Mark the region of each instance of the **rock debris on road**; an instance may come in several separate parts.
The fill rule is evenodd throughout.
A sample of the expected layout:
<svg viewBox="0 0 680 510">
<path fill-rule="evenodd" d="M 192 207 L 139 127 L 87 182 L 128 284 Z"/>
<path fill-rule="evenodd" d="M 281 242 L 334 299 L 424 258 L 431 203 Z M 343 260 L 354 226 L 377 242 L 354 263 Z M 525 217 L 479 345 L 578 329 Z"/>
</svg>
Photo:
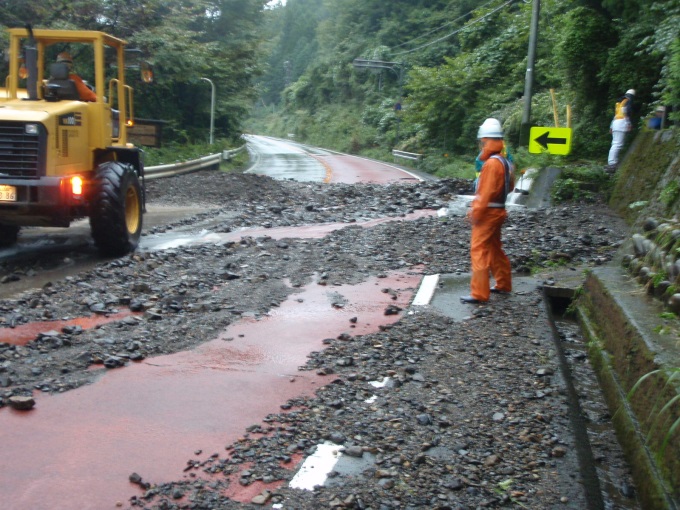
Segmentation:
<svg viewBox="0 0 680 510">
<path fill-rule="evenodd" d="M 313 353 L 305 369 L 324 374 L 329 383 L 313 398 L 281 403 L 282 410 L 244 432 L 243 439 L 201 462 L 188 460 L 188 478 L 157 486 L 139 484 L 143 489 L 129 504 L 146 508 L 238 508 L 279 502 L 285 508 L 358 508 L 380 510 L 403 508 L 471 508 L 521 505 L 527 508 L 581 508 L 584 503 L 561 379 L 551 338 L 545 336 L 547 318 L 539 291 L 522 295 L 494 296 L 489 305 L 472 310 L 469 319 L 458 323 L 426 307 L 402 317 L 400 321 L 377 334 L 329 339 L 325 351 Z M 93 364 L 115 369 L 135 360 L 188 349 L 215 337 L 243 314 L 261 316 L 287 298 L 294 288 L 314 281 L 331 287 L 354 283 L 395 270 L 432 274 L 469 272 L 469 226 L 463 217 L 428 217 L 361 228 L 353 222 L 388 216 L 400 217 L 416 210 L 439 210 L 457 194 L 470 192 L 470 181 L 448 180 L 392 185 L 327 185 L 274 180 L 264 177 L 206 171 L 147 183 L 149 203 L 205 206 L 205 212 L 176 224 L 156 227 L 144 235 L 152 235 L 214 219 L 214 230 L 225 233 L 245 227 L 297 226 L 340 221 L 348 226 L 318 239 L 249 237 L 219 245 L 190 246 L 156 252 L 140 252 L 98 265 L 95 269 L 0 300 L 0 329 L 18 328 L 27 323 L 124 312 L 144 312 L 89 329 L 68 326 L 22 345 L 0 344 L 0 406 L 31 395 L 33 390 L 59 393 L 91 382 Z M 580 203 L 535 210 L 513 210 L 503 231 L 505 247 L 516 275 L 558 266 L 577 271 L 610 262 L 627 233 L 627 226 L 601 203 Z M 313 492 L 281 487 L 260 491 L 253 503 L 239 503 L 226 497 L 229 485 L 246 486 L 291 479 L 293 459 L 311 453 L 323 441 L 332 441 L 349 454 L 372 459 L 362 476 L 336 476 L 337 482 Z M 0 269 L 0 278 L 8 285 L 42 269 L 13 263 Z M 386 388 L 375 389 L 369 382 L 389 378 Z M 600 462 L 621 462 L 614 452 Z M 208 480 L 195 475 L 211 473 Z"/>
</svg>

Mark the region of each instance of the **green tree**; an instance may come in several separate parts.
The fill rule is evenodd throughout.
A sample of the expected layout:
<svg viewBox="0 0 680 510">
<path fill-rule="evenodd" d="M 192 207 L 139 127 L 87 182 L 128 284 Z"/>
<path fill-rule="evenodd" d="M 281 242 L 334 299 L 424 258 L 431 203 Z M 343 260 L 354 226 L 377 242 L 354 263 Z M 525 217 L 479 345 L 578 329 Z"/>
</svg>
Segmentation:
<svg viewBox="0 0 680 510">
<path fill-rule="evenodd" d="M 23 26 L 25 20 L 30 20 L 35 27 L 92 30 L 101 30 L 127 40 L 131 47 L 139 47 L 153 64 L 155 80 L 154 84 L 145 84 L 136 75 L 127 75 L 135 91 L 135 112 L 137 116 L 164 120 L 168 122 L 167 136 L 183 141 L 206 139 L 209 125 L 211 95 L 210 86 L 200 78 L 210 78 L 216 86 L 217 98 L 215 128 L 218 136 L 233 137 L 240 135 L 242 122 L 249 112 L 248 106 L 255 98 L 254 78 L 258 75 L 260 58 L 260 27 L 265 0 L 77 0 L 70 2 L 47 0 L 32 3 L 9 0 L 0 6 L 0 21 L 6 25 Z"/>
<path fill-rule="evenodd" d="M 496 116 L 504 122 L 508 139 L 516 144 L 522 114 L 528 44 L 533 2 L 518 2 L 471 0 L 397 0 L 388 3 L 375 0 L 323 0 L 324 14 L 313 21 L 316 29 L 313 39 L 309 31 L 298 41 L 302 48 L 312 44 L 315 49 L 304 71 L 294 77 L 283 95 L 283 116 L 293 123 L 298 112 L 306 117 L 308 127 L 342 103 L 348 111 L 360 112 L 356 120 L 374 131 L 373 143 L 392 144 L 398 124 L 404 144 L 415 150 L 443 149 L 456 153 L 468 152 L 473 145 L 477 126 L 485 117 Z M 542 0 L 532 99 L 532 124 L 552 125 L 556 115 L 564 127 L 568 106 L 574 131 L 574 157 L 602 157 L 609 142 L 607 131 L 615 99 L 629 88 L 637 89 L 636 102 L 642 116 L 659 101 L 678 110 L 680 3 L 676 0 Z M 388 71 L 360 72 L 349 67 L 355 57 L 395 62 L 407 71 L 400 125 L 392 109 L 399 96 L 397 73 Z"/>
</svg>

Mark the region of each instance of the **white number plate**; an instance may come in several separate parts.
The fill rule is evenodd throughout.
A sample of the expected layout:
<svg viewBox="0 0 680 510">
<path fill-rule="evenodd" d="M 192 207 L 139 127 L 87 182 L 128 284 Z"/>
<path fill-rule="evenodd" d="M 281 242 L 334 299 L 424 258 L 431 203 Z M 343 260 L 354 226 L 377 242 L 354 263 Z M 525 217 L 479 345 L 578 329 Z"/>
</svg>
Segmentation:
<svg viewBox="0 0 680 510">
<path fill-rule="evenodd" d="M 17 200 L 16 191 L 16 187 L 12 186 L 4 185 L 0 185 L 0 202 L 14 202 Z"/>
</svg>

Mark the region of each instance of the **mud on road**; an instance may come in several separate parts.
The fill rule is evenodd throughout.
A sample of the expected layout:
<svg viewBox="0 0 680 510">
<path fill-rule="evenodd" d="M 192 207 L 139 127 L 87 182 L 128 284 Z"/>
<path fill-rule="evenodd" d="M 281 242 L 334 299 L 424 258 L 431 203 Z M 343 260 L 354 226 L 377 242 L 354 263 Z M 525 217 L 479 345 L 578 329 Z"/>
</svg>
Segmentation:
<svg viewBox="0 0 680 510">
<path fill-rule="evenodd" d="M 280 487 L 264 493 L 259 501 L 283 502 L 284 508 L 477 508 L 519 504 L 528 508 L 585 508 L 585 498 L 577 470 L 575 446 L 552 339 L 545 335 L 546 314 L 539 289 L 532 292 L 493 300 L 459 323 L 427 307 L 409 315 L 405 309 L 399 322 L 378 334 L 327 339 L 327 349 L 312 355 L 305 369 L 324 374 L 329 383 L 313 398 L 281 403 L 283 409 L 244 433 L 244 439 L 202 463 L 189 460 L 190 471 L 183 480 L 141 488 L 128 504 L 148 508 L 237 508 L 245 505 L 228 498 L 229 486 L 250 486 L 292 478 L 292 462 L 327 439 L 359 457 L 371 458 L 370 467 L 360 476 L 337 476 L 337 483 L 313 492 Z M 340 222 L 348 225 L 319 239 L 252 237 L 245 232 L 239 241 L 136 253 L 17 294 L 11 286 L 42 272 L 41 263 L 6 263 L 0 270 L 0 335 L 0 406 L 16 396 L 67 391 L 92 381 L 94 366 L 116 369 L 152 356 L 190 349 L 213 338 L 243 315 L 260 317 L 281 303 L 298 287 L 315 281 L 330 288 L 356 283 L 397 270 L 428 274 L 469 272 L 469 227 L 464 217 L 428 217 L 403 222 L 397 219 L 416 210 L 439 210 L 457 194 L 470 192 L 470 181 L 456 180 L 388 185 L 330 185 L 277 181 L 264 177 L 207 171 L 148 182 L 148 200 L 155 205 L 177 204 L 206 207 L 203 213 L 144 231 L 145 237 L 200 227 L 208 220 L 216 232 L 232 232 L 245 227 L 275 227 Z M 548 281 L 553 267 L 577 273 L 592 266 L 609 263 L 628 232 L 625 224 L 601 203 L 580 203 L 535 210 L 513 210 L 503 232 L 505 246 L 515 274 L 528 274 L 540 267 Z M 619 464 L 628 489 L 631 485 L 618 451 L 613 446 L 597 462 Z M 94 328 L 52 322 L 85 317 L 102 318 Z M 30 338 L 30 325 L 40 321 L 56 325 L 49 333 Z M 354 223 L 389 215 L 398 220 L 364 229 Z M 388 387 L 376 391 L 368 382 L 389 378 Z M 29 336 L 23 342 L 7 343 L 19 331 Z"/>
</svg>

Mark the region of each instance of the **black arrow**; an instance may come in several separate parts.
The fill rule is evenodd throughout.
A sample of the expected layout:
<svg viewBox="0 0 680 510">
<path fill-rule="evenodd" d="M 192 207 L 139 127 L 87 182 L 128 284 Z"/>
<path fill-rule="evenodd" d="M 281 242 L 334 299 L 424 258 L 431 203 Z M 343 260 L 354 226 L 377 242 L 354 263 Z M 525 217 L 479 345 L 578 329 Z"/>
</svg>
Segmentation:
<svg viewBox="0 0 680 510">
<path fill-rule="evenodd" d="M 549 130 L 534 140 L 546 149 L 548 149 L 548 144 L 561 145 L 567 145 L 567 138 L 553 138 L 549 137 Z"/>
</svg>

